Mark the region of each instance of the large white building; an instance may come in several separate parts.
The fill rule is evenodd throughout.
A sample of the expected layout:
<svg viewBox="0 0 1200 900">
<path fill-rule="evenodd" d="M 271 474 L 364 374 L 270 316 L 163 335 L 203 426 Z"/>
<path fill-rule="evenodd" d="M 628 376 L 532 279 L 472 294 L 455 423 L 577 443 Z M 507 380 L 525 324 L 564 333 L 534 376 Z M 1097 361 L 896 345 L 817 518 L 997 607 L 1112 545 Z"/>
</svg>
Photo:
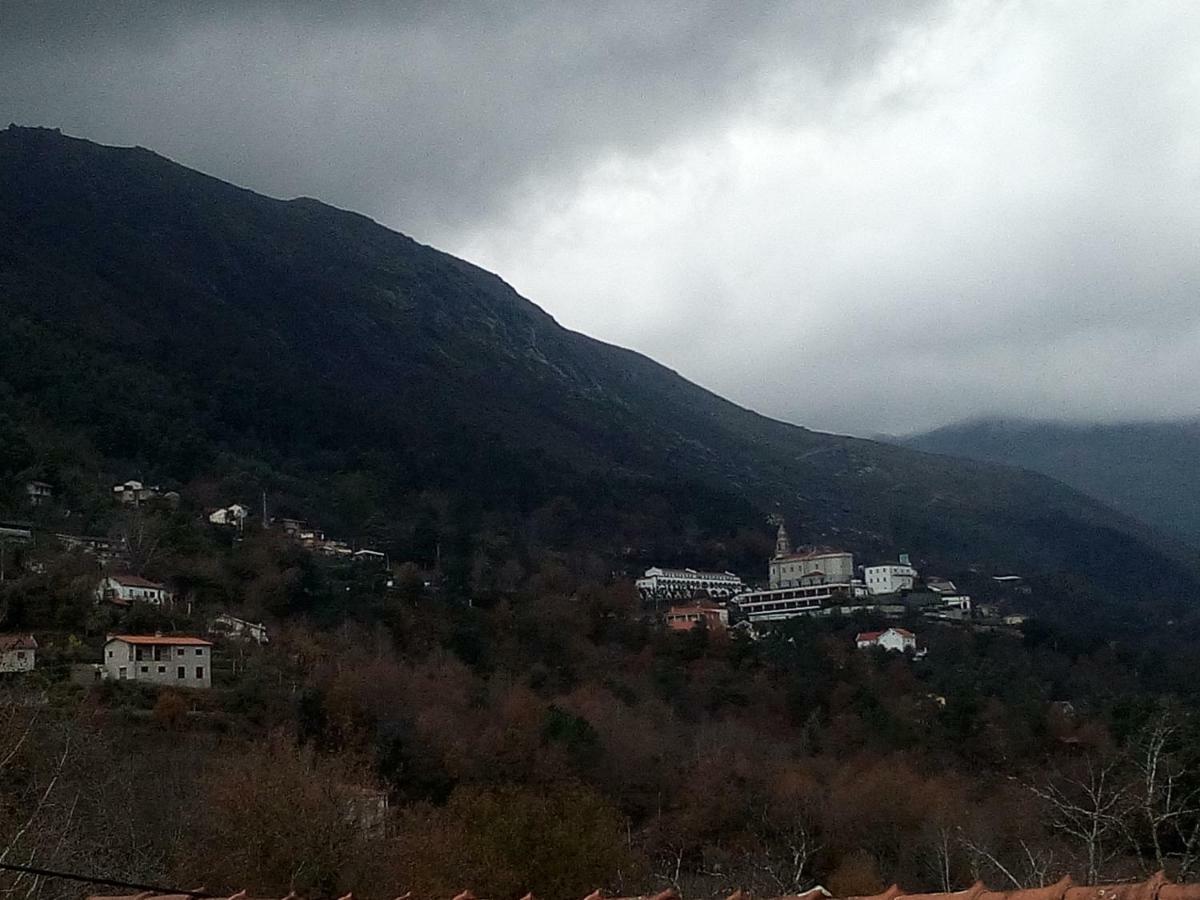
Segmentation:
<svg viewBox="0 0 1200 900">
<path fill-rule="evenodd" d="M 209 641 L 187 636 L 140 635 L 113 635 L 105 643 L 103 665 L 108 679 L 140 681 L 166 686 L 197 688 L 211 688 L 211 667 L 212 645 Z"/>
<path fill-rule="evenodd" d="M 848 584 L 853 581 L 854 573 L 853 555 L 849 552 L 823 548 L 772 558 L 769 564 L 769 579 L 771 588 L 782 588 L 818 584 Z"/>
<path fill-rule="evenodd" d="M 854 568 L 853 555 L 848 552 L 826 547 L 815 547 L 801 551 L 793 550 L 785 526 L 781 523 L 778 529 L 775 553 L 769 563 L 769 585 L 771 589 L 841 584 L 850 585 L 854 578 Z"/>
<path fill-rule="evenodd" d="M 854 587 L 849 583 L 835 585 L 823 584 L 751 591 L 734 596 L 733 601 L 750 622 L 764 622 L 781 621 L 799 616 L 819 614 L 832 605 L 853 598 Z"/>
<path fill-rule="evenodd" d="M 37 643 L 32 635 L 0 635 L 0 673 L 21 673 L 31 671 L 35 668 L 36 660 Z"/>
<path fill-rule="evenodd" d="M 644 576 L 636 580 L 636 586 L 640 594 L 646 599 L 690 599 L 702 591 L 712 598 L 729 598 L 746 589 L 739 576 L 729 572 L 707 572 L 690 569 L 667 569 L 653 567 L 646 570 Z"/>
<path fill-rule="evenodd" d="M 913 589 L 917 572 L 902 555 L 900 563 L 889 563 L 873 566 L 864 567 L 863 579 L 868 592 L 873 595 L 892 594 Z"/>
</svg>

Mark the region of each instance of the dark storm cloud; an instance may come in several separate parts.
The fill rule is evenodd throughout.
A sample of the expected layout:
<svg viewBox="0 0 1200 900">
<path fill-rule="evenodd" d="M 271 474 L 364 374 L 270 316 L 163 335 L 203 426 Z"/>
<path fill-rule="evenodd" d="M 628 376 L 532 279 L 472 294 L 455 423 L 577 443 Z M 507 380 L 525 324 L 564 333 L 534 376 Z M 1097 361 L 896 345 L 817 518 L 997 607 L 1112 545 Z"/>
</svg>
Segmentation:
<svg viewBox="0 0 1200 900">
<path fill-rule="evenodd" d="M 99 140 L 140 143 L 213 173 L 278 195 L 315 195 L 420 234 L 474 220 L 525 178 L 565 172 L 604 152 L 641 152 L 757 95 L 758 83 L 784 64 L 802 63 L 825 80 L 844 78 L 873 57 L 918 4 L 658 3 L 390 3 L 133 2 L 34 2 L 4 4 L 0 39 L 0 79 L 8 86 L 1 107 L 11 119 L 55 125 Z"/>
<path fill-rule="evenodd" d="M 1070 4 L 972 0 L 913 2 L 611 3 L 25 2 L 0 2 L 0 117 L 114 143 L 143 145 L 218 176 L 278 196 L 310 195 L 357 211 L 493 269 L 570 326 L 643 351 L 740 402 L 793 421 L 850 432 L 908 431 L 983 412 L 1110 419 L 1196 414 L 1200 369 L 1200 10 L 1164 0 Z"/>
</svg>

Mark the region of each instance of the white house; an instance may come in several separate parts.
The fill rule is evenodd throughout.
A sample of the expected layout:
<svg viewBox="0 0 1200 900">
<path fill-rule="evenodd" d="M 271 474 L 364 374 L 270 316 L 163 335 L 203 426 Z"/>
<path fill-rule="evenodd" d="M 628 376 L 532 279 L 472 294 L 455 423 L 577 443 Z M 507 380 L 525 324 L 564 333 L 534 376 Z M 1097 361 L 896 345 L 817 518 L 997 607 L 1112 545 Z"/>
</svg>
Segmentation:
<svg viewBox="0 0 1200 900">
<path fill-rule="evenodd" d="M 865 649 L 873 647 L 881 647 L 889 651 L 904 652 L 908 651 L 915 652 L 917 648 L 916 635 L 906 629 L 897 627 L 893 627 L 882 631 L 861 632 L 856 637 L 856 645 L 858 649 Z"/>
<path fill-rule="evenodd" d="M 740 577 L 730 572 L 709 572 L 690 569 L 667 569 L 652 566 L 634 583 L 643 597 L 661 599 L 691 599 L 695 594 L 703 592 L 714 598 L 727 598 L 745 590 L 745 586 Z"/>
<path fill-rule="evenodd" d="M 239 504 L 232 504 L 231 506 L 215 510 L 208 517 L 209 522 L 217 525 L 241 528 L 250 511 L 247 507 Z"/>
<path fill-rule="evenodd" d="M 891 563 L 864 567 L 864 581 L 868 592 L 872 595 L 894 594 L 903 591 L 912 590 L 917 574 L 916 569 L 902 559 L 900 563 Z"/>
<path fill-rule="evenodd" d="M 135 505 L 158 496 L 159 492 L 158 487 L 147 487 L 141 481 L 130 480 L 121 484 L 115 485 L 112 490 L 115 500 L 122 503 Z"/>
<path fill-rule="evenodd" d="M 378 565 L 386 565 L 387 557 L 384 552 L 368 549 L 361 549 L 353 553 L 353 558 L 355 562 L 360 562 Z"/>
<path fill-rule="evenodd" d="M 36 641 L 32 635 L 0 635 L 0 674 L 7 673 L 20 673 L 32 671 L 36 665 L 36 653 L 38 646 Z"/>
<path fill-rule="evenodd" d="M 51 501 L 53 494 L 53 485 L 42 481 L 34 480 L 26 483 L 25 488 L 25 492 L 29 503 L 34 506 L 40 506 Z"/>
<path fill-rule="evenodd" d="M 211 688 L 211 669 L 212 643 L 198 637 L 157 635 L 113 635 L 105 642 L 103 663 L 108 679 L 142 681 L 160 685 L 195 688 Z"/>
<path fill-rule="evenodd" d="M 214 619 L 210 626 L 210 632 L 232 638 L 239 638 L 247 640 L 252 640 L 260 644 L 265 644 L 269 642 L 269 638 L 265 624 L 252 622 L 234 616 L 228 613 L 223 613 Z"/>
<path fill-rule="evenodd" d="M 105 602 L 120 606 L 127 606 L 136 601 L 161 606 L 169 604 L 173 598 L 173 593 L 163 585 L 134 575 L 122 574 L 111 574 L 102 578 L 95 592 L 96 602 Z"/>
</svg>

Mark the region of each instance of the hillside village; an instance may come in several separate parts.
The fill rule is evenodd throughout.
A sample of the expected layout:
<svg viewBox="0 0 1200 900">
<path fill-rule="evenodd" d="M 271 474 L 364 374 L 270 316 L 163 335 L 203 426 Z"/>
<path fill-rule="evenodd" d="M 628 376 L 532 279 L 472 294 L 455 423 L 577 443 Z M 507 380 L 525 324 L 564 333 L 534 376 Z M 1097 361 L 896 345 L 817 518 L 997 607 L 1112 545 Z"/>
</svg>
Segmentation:
<svg viewBox="0 0 1200 900">
<path fill-rule="evenodd" d="M 795 548 L 780 520 L 765 582 L 753 587 L 735 573 L 650 567 L 634 583 L 645 617 L 677 632 L 703 627 L 715 632 L 728 630 L 756 638 L 773 624 L 804 617 L 868 616 L 894 623 L 885 628 L 860 631 L 853 640 L 857 649 L 881 648 L 922 657 L 927 649 L 902 622 L 1019 633 L 1025 618 L 1012 601 L 1025 589 L 1020 575 L 993 575 L 992 582 L 1004 588 L 1005 601 L 977 605 L 948 578 L 918 572 L 904 552 L 896 560 L 856 566 L 852 552 L 825 546 Z M 0 567 L 0 584 L 19 575 L 21 562 L 32 573 L 44 572 L 54 553 L 80 553 L 94 561 L 92 597 L 97 610 L 108 610 L 106 636 L 98 660 L 73 664 L 71 678 L 83 684 L 111 679 L 187 689 L 212 687 L 214 642 L 269 643 L 268 626 L 231 609 L 197 610 L 194 592 L 173 587 L 169 575 L 160 581 L 132 572 L 129 535 L 92 536 L 38 531 L 25 521 L 0 522 L 0 552 L 0 566 L 9 558 L 7 573 Z M 298 517 L 268 517 L 265 493 L 260 517 L 242 502 L 200 511 L 204 523 L 238 543 L 250 528 L 274 530 L 306 552 L 383 573 L 382 588 L 394 589 L 398 580 L 385 552 L 369 547 L 356 548 Z M 139 515 L 180 510 L 181 494 L 130 479 L 112 487 L 113 504 Z M 204 617 L 203 633 L 121 633 L 125 615 L 139 608 Z M 6 649 L 0 672 L 27 672 L 36 669 L 36 638 L 32 635 L 0 635 Z M 43 511 L 54 502 L 54 484 L 32 479 L 24 487 L 28 507 Z M 422 575 L 422 588 L 434 585 Z"/>
<path fill-rule="evenodd" d="M 133 527 L 118 528 L 106 535 L 77 534 L 39 526 L 32 521 L 12 518 L 0 521 L 0 590 L 27 577 L 37 578 L 67 560 L 74 560 L 92 611 L 63 630 L 78 635 L 104 627 L 103 641 L 96 646 L 95 661 L 76 661 L 55 667 L 57 674 L 85 686 L 99 681 L 127 681 L 187 691 L 212 687 L 214 652 L 219 645 L 236 648 L 240 656 L 248 643 L 262 647 L 270 641 L 268 625 L 198 600 L 195 586 L 181 587 L 179 577 L 150 562 L 155 548 L 132 544 L 156 544 L 163 536 L 160 532 L 148 540 L 140 531 L 161 529 L 166 518 L 179 515 L 181 493 L 131 479 L 111 487 L 112 504 L 118 519 Z M 283 516 L 265 519 L 265 527 L 307 553 L 353 565 L 386 589 L 395 585 L 386 553 L 367 547 L 355 548 L 300 519 Z M 38 671 L 38 642 L 33 634 L 3 634 L 5 606 L 0 606 L 0 675 L 26 675 Z M 249 506 L 236 503 L 224 507 L 201 510 L 194 523 L 205 523 L 219 540 L 242 542 L 248 529 L 264 528 L 263 520 L 256 520 Z M 29 511 L 45 516 L 55 510 L 55 485 L 32 479 L 24 484 L 24 501 Z M 194 633 L 157 629 L 148 633 L 125 633 L 122 627 L 146 620 L 167 627 L 181 619 L 203 626 Z M 153 568 L 161 573 L 156 580 L 131 570 Z"/>
<path fill-rule="evenodd" d="M 953 625 L 979 631 L 1007 631 L 1018 635 L 1028 616 L 1018 611 L 1020 598 L 1026 591 L 1021 576 L 1010 574 L 991 576 L 990 581 L 1002 594 L 999 600 L 978 605 L 951 580 L 937 575 L 921 575 L 904 552 L 896 560 L 856 567 L 852 552 L 828 547 L 793 548 L 784 524 L 779 524 L 774 553 L 767 565 L 767 582 L 761 587 L 748 587 L 736 573 L 651 567 L 635 583 L 643 603 L 660 613 L 664 622 L 671 630 L 686 631 L 699 625 L 712 629 L 738 629 L 752 635 L 769 624 L 804 617 L 871 615 L 892 621 L 923 621 L 928 625 Z M 913 632 L 895 626 L 882 630 L 861 632 L 854 641 L 860 650 L 875 646 L 922 655 Z"/>
</svg>

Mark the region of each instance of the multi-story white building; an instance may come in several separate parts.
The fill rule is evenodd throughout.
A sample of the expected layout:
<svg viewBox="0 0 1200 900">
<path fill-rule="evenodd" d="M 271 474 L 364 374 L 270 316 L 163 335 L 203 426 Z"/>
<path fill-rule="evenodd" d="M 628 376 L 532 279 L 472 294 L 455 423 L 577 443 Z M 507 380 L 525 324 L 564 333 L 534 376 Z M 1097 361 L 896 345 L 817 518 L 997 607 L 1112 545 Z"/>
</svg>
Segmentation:
<svg viewBox="0 0 1200 900">
<path fill-rule="evenodd" d="M 32 671 L 36 665 L 36 653 L 38 646 L 36 641 L 32 635 L 0 635 L 0 674 L 7 673 L 20 673 Z"/>
<path fill-rule="evenodd" d="M 913 589 L 917 574 L 916 569 L 906 562 L 902 561 L 898 563 L 890 563 L 864 567 L 864 574 L 863 579 L 868 592 L 873 595 L 892 594 Z"/>
<path fill-rule="evenodd" d="M 644 576 L 636 580 L 636 586 L 642 596 L 648 599 L 690 599 L 698 593 L 703 592 L 714 598 L 727 598 L 745 590 L 745 585 L 739 576 L 729 572 L 707 572 L 690 569 L 667 569 L 653 567 L 646 570 Z"/>
<path fill-rule="evenodd" d="M 861 585 L 846 582 L 837 584 L 818 584 L 750 591 L 735 596 L 732 601 L 752 623 L 782 621 L 800 616 L 825 614 L 844 609 L 848 610 L 863 592 Z"/>
<path fill-rule="evenodd" d="M 211 667 L 212 645 L 210 641 L 188 636 L 167 636 L 157 635 L 112 635 L 105 643 L 103 665 L 108 679 L 140 681 L 166 686 L 197 688 L 211 688 Z"/>
<path fill-rule="evenodd" d="M 143 602 L 161 606 L 169 604 L 173 598 L 173 593 L 165 586 L 138 576 L 125 574 L 112 574 L 102 578 L 95 592 L 97 602 L 106 602 L 121 606 L 127 606 L 134 602 Z"/>
<path fill-rule="evenodd" d="M 774 557 L 769 564 L 769 582 L 772 589 L 825 584 L 850 584 L 854 578 L 854 568 L 853 555 L 849 552 L 825 548 L 816 548 Z"/>
</svg>

